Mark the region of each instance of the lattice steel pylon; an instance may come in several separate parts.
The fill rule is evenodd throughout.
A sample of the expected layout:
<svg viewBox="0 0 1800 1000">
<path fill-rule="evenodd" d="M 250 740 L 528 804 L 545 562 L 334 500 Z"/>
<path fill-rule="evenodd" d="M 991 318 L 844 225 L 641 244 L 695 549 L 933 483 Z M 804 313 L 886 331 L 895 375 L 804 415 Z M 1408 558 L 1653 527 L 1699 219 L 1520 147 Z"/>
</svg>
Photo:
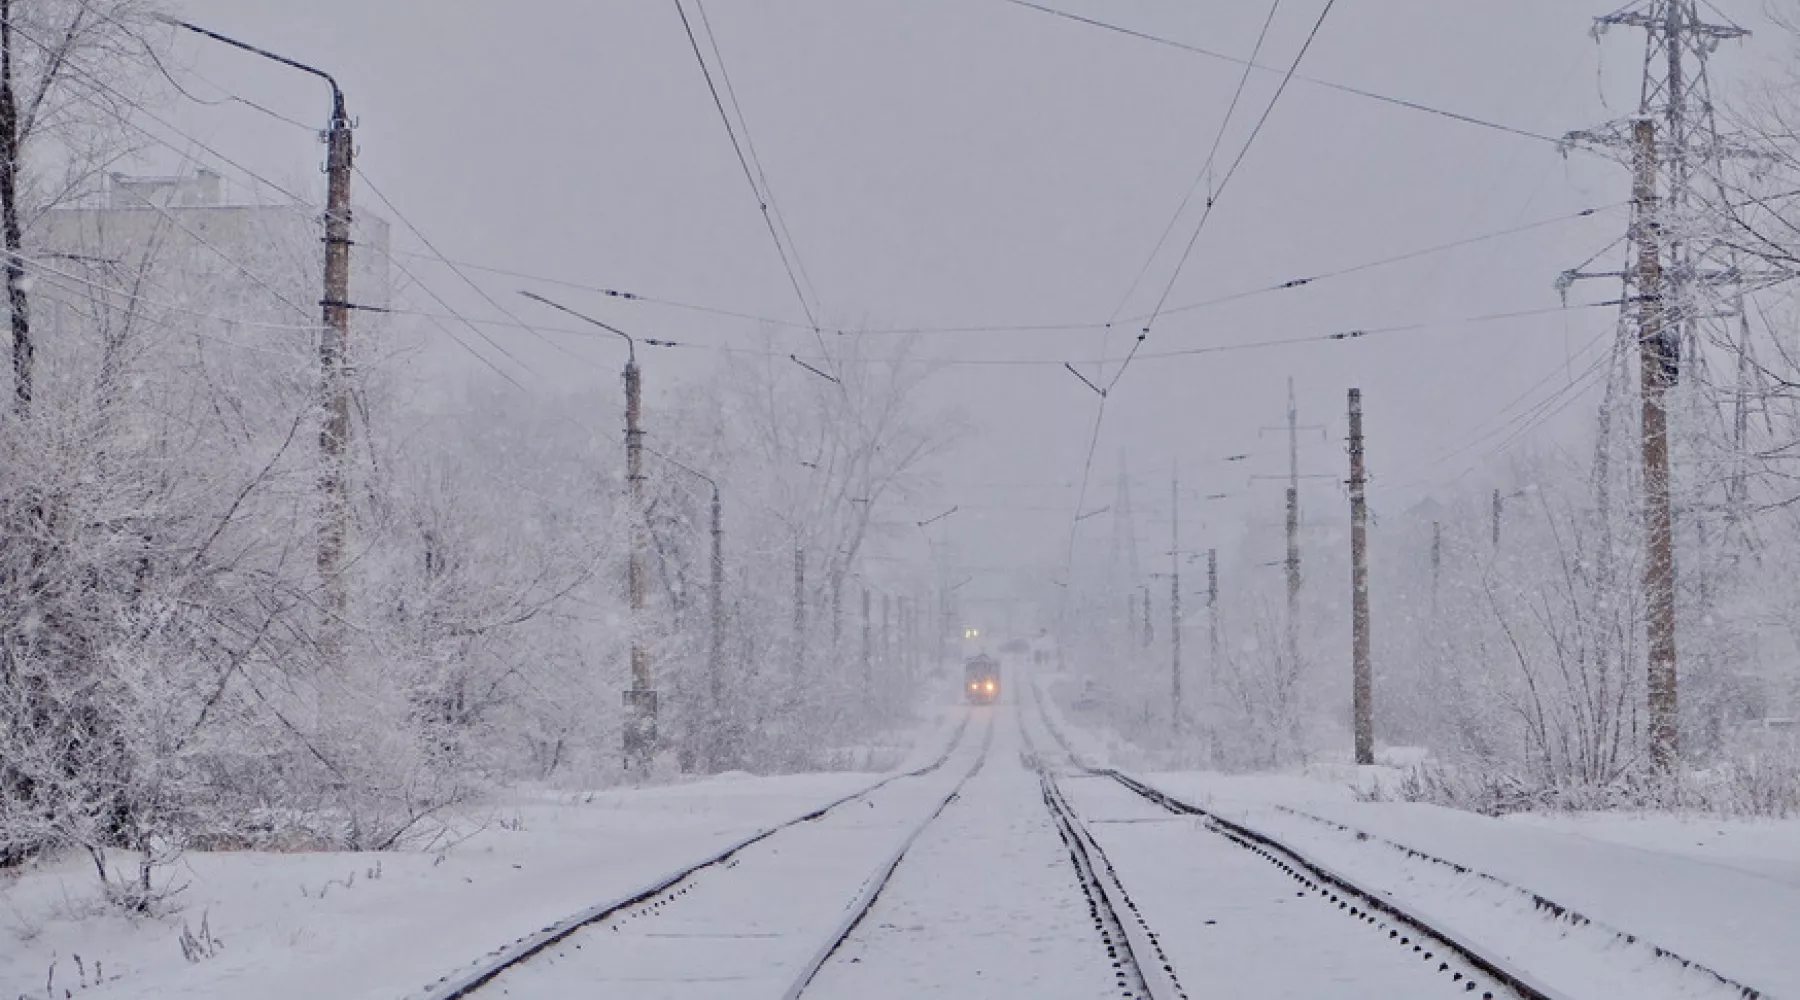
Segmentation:
<svg viewBox="0 0 1800 1000">
<path fill-rule="evenodd" d="M 1757 367 L 1747 362 L 1753 350 L 1744 299 L 1763 277 L 1743 269 L 1733 236 L 1727 173 L 1733 161 L 1755 161 L 1760 153 L 1720 132 L 1709 63 L 1721 44 L 1751 33 L 1723 16 L 1709 0 L 1640 0 L 1595 20 L 1596 37 L 1615 26 L 1642 30 L 1646 36 L 1639 107 L 1628 119 L 1565 136 L 1565 146 L 1616 156 L 1633 167 L 1634 195 L 1624 268 L 1613 272 L 1568 271 L 1560 278 L 1563 291 L 1583 279 L 1610 278 L 1622 283 L 1620 335 L 1600 419 L 1595 476 L 1599 528 L 1611 549 L 1611 476 L 1628 488 L 1644 520 L 1642 600 L 1646 610 L 1650 760 L 1659 771 L 1672 766 L 1680 754 L 1677 633 L 1687 634 L 1681 672 L 1706 674 L 1735 657 L 1712 622 L 1718 583 L 1729 582 L 1730 570 L 1717 559 L 1677 560 L 1678 549 L 1698 554 L 1721 547 L 1715 512 L 1725 511 L 1724 549 L 1745 550 L 1746 415 Z M 1611 464 L 1616 404 L 1621 403 L 1634 368 L 1639 370 L 1642 409 L 1637 483 Z M 1720 394 L 1709 373 L 1708 348 L 1732 359 L 1736 387 Z M 1614 573 L 1610 551 L 1602 555 L 1602 578 Z M 1720 403 L 1734 397 L 1734 415 Z"/>
<path fill-rule="evenodd" d="M 1642 0 L 1594 20 L 1596 38 L 1615 26 L 1642 29 L 1646 38 L 1639 107 L 1632 117 L 1565 136 L 1565 148 L 1588 148 L 1631 162 L 1634 123 L 1647 119 L 1656 123 L 1659 202 L 1657 219 L 1634 219 L 1626 259 L 1633 259 L 1644 226 L 1657 225 L 1662 249 L 1664 278 L 1663 303 L 1668 322 L 1665 356 L 1677 364 L 1684 353 L 1694 364 L 1704 364 L 1700 325 L 1708 320 L 1740 325 L 1746 277 L 1725 236 L 1720 212 L 1726 163 L 1755 156 L 1753 151 L 1720 135 L 1712 91 L 1710 59 L 1721 43 L 1748 37 L 1751 32 L 1721 16 L 1717 23 L 1702 17 L 1702 10 L 1719 13 L 1705 0 Z M 1617 272 L 1568 271 L 1560 279 L 1564 289 L 1583 279 L 1610 278 L 1624 281 L 1627 312 L 1634 300 L 1630 267 Z M 1735 329 L 1728 336 L 1709 339 L 1742 347 Z"/>
<path fill-rule="evenodd" d="M 1786 276 L 1745 267 L 1733 236 L 1727 172 L 1732 162 L 1755 164 L 1766 156 L 1761 150 L 1721 133 L 1713 95 L 1710 61 L 1722 43 L 1747 38 L 1751 31 L 1727 19 L 1709 0 L 1641 0 L 1594 20 L 1595 38 L 1616 27 L 1639 29 L 1646 35 L 1638 112 L 1625 119 L 1564 136 L 1565 149 L 1582 148 L 1632 162 L 1634 124 L 1647 119 L 1656 125 L 1657 203 L 1653 216 L 1634 215 L 1626 241 L 1626 261 L 1636 260 L 1641 241 L 1652 234 L 1661 247 L 1663 334 L 1657 350 L 1670 366 L 1670 382 L 1686 379 L 1687 425 L 1680 434 L 1691 440 L 1714 433 L 1727 448 L 1729 468 L 1715 469 L 1711 481 L 1724 483 L 1724 508 L 1741 514 L 1747 503 L 1748 414 L 1761 380 L 1745 304 L 1746 295 Z M 1634 342 L 1635 318 L 1641 303 L 1634 267 L 1614 271 L 1570 270 L 1558 279 L 1564 293 L 1577 282 L 1599 277 L 1623 284 L 1620 349 Z M 1717 393 L 1708 372 L 1707 345 L 1728 356 L 1734 385 Z"/>
</svg>

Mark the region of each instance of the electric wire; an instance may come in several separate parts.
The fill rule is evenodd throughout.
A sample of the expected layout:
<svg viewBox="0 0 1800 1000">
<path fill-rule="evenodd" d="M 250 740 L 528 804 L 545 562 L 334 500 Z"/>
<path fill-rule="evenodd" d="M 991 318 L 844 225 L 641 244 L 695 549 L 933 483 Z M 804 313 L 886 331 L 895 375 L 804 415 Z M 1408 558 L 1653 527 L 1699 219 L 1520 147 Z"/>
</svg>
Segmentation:
<svg viewBox="0 0 1800 1000">
<path fill-rule="evenodd" d="M 1404 489 L 1423 484 L 1431 472 L 1479 447 L 1494 437 L 1508 433 L 1523 420 L 1528 421 L 1564 393 L 1587 389 L 1587 381 L 1595 372 L 1597 367 L 1611 363 L 1611 353 L 1608 349 L 1595 362 L 1587 363 L 1579 374 L 1572 376 L 1548 398 L 1514 413 L 1570 366 L 1567 359 L 1557 363 L 1544 375 L 1476 427 L 1473 435 L 1462 442 L 1416 465 L 1405 468 L 1398 476 L 1399 484 L 1382 486 L 1388 490 Z M 1617 337 L 1617 330 L 1608 330 L 1592 339 L 1576 352 L 1576 357 L 1583 357 L 1599 345 L 1606 345 Z M 1480 461 L 1495 452 L 1485 450 Z"/>
<path fill-rule="evenodd" d="M 799 252 L 797 243 L 775 199 L 774 193 L 734 86 L 703 0 L 694 0 L 698 13 L 728 98 L 739 123 L 750 160 L 754 166 L 764 194 L 769 200 L 776 221 L 791 253 L 801 280 L 815 303 L 821 303 L 821 299 Z"/>
<path fill-rule="evenodd" d="M 216 107 L 231 103 L 239 104 L 257 111 L 271 118 L 301 130 L 316 134 L 318 130 L 316 126 L 306 124 L 275 111 L 259 103 L 232 92 L 191 68 L 184 70 L 188 75 L 203 82 L 221 92 L 222 96 L 216 100 L 207 100 L 193 93 L 176 78 L 153 47 L 146 41 L 142 47 L 155 69 L 181 96 L 193 103 L 209 107 Z M 181 29 L 171 26 L 170 34 L 179 34 Z"/>
<path fill-rule="evenodd" d="M 1292 279 L 1273 285 L 1233 293 L 1205 300 L 1166 308 L 1162 315 L 1166 317 L 1210 308 L 1272 293 L 1292 290 L 1401 263 L 1406 263 L 1443 253 L 1595 216 L 1601 213 L 1628 206 L 1630 202 L 1620 202 L 1609 205 L 1584 209 L 1573 213 L 1466 238 L 1363 263 Z M 1140 321 L 1147 317 L 1138 317 L 1133 321 Z"/>
<path fill-rule="evenodd" d="M 1143 360 L 1176 359 L 1234 353 L 1244 353 L 1370 339 L 1394 334 L 1459 331 L 1468 326 L 1492 324 L 1575 311 L 1618 308 L 1620 301 L 1614 300 L 1501 312 L 1456 318 L 1340 330 L 1332 332 L 1262 341 L 1235 342 L 1138 354 Z M 1067 363 L 1053 360 L 1003 358 L 921 357 L 917 358 L 854 358 L 844 361 L 850 365 L 900 367 L 910 365 L 931 368 L 1063 369 Z M 826 362 L 822 356 L 794 355 L 790 352 L 686 341 L 659 341 L 656 346 L 764 359 Z M 1123 357 L 1088 359 L 1075 364 L 1098 366 L 1121 363 Z M 592 331 L 550 327 L 543 327 L 548 332 L 594 337 Z M 502 321 L 476 319 L 476 323 L 505 326 Z M 393 310 L 398 315 L 414 314 L 408 310 Z"/>
<path fill-rule="evenodd" d="M 134 303 L 177 314 L 250 328 L 289 332 L 318 332 L 318 323 L 282 323 L 269 321 L 249 320 L 226 316 L 168 302 L 156 300 L 120 287 L 64 271 L 46 264 L 43 259 L 27 256 L 21 262 L 29 269 L 62 281 L 81 286 L 87 290 L 117 295 L 131 299 Z M 178 294 L 175 290 L 144 277 L 141 283 L 148 288 Z"/>
<path fill-rule="evenodd" d="M 1331 270 L 1322 271 L 1205 300 L 1165 308 L 1164 318 L 1268 295 L 1305 288 L 1333 280 L 1592 217 L 1627 206 L 1629 202 L 1618 202 L 1410 251 Z M 443 261 L 438 255 L 396 249 L 393 254 L 455 265 L 464 270 L 573 289 L 618 299 L 793 329 L 807 329 L 803 323 L 590 283 L 578 282 L 462 260 Z M 1106 323 L 1090 322 L 894 326 L 853 330 L 845 329 L 827 330 L 839 336 L 862 337 L 1100 331 Z M 1125 322 L 1142 322 L 1149 314 L 1127 317 Z"/>
<path fill-rule="evenodd" d="M 574 360 L 587 364 L 594 364 L 591 360 L 569 350 L 521 320 L 466 274 L 447 259 L 430 239 L 400 211 L 393 201 L 386 196 L 360 168 L 354 168 L 356 174 L 395 218 L 401 222 L 416 239 L 466 285 L 472 289 L 491 306 L 521 328 L 536 335 L 541 341 Z M 411 272 L 403 270 L 416 284 L 418 280 Z M 389 254 L 390 264 L 394 262 Z"/>
<path fill-rule="evenodd" d="M 27 258 L 26 266 L 63 290 L 73 292 L 77 286 L 87 292 L 116 296 L 130 300 L 131 305 L 249 329 L 316 334 L 320 328 L 318 323 L 293 324 L 226 316 L 145 296 L 141 293 L 56 268 L 37 258 Z M 416 310 L 358 307 L 381 313 L 422 317 L 434 320 L 453 319 L 462 323 L 483 338 L 488 339 L 467 318 L 460 315 L 428 313 Z M 453 332 L 438 323 L 438 328 L 455 343 L 484 365 L 520 389 L 525 388 Z M 181 329 L 191 331 L 196 338 L 214 341 L 244 350 L 287 357 L 277 352 L 200 333 L 189 325 Z M 179 297 L 179 291 L 146 277 L 133 279 L 144 287 Z M 501 345 L 489 339 L 489 345 L 515 363 L 520 363 Z M 170 323 L 145 318 L 143 313 L 135 313 L 146 322 L 175 329 Z M 417 278 L 401 269 L 417 284 Z"/>
<path fill-rule="evenodd" d="M 189 323 L 178 323 L 139 312 L 133 314 L 132 321 L 198 340 L 219 344 L 240 351 L 268 356 L 286 361 L 293 359 L 294 355 L 265 347 L 234 341 L 202 332 Z M 82 282 L 69 282 L 60 272 L 39 276 L 44 284 L 53 290 L 65 293 L 70 297 L 64 298 L 53 295 L 44 296 L 46 301 L 64 306 L 97 323 L 100 317 L 99 304 L 89 297 L 89 303 L 95 307 L 89 310 L 77 298 L 92 291 Z M 117 289 L 107 289 L 125 295 L 129 294 Z"/>
<path fill-rule="evenodd" d="M 1306 75 L 1298 75 L 1294 78 L 1302 82 L 1374 101 L 1495 131 L 1559 146 L 1562 142 L 1558 138 L 1401 98 L 1397 98 L 1360 88 Z M 1214 50 L 1051 7 L 1031 0 L 1001 0 L 1019 7 L 1232 64 L 1243 65 L 1247 60 Z M 1254 65 L 1254 69 L 1266 72 L 1281 72 L 1273 67 Z"/>
<path fill-rule="evenodd" d="M 472 271 L 560 286 L 617 298 L 796 329 L 816 329 L 794 321 L 555 278 L 449 258 L 431 245 L 358 167 L 358 173 L 384 203 L 431 250 L 430 254 L 390 249 L 389 256 L 412 256 L 439 263 L 455 272 L 462 281 L 480 290 L 463 272 Z M 1266 294 L 1296 289 L 1333 279 L 1584 218 L 1630 204 L 1620 202 L 1418 250 L 1216 298 L 1164 309 L 1164 316 L 1193 311 Z M 1074 332 L 1103 329 L 1106 323 L 1073 323 L 913 326 L 831 331 L 841 336 L 922 335 L 1031 332 Z M 202 145 L 206 150 L 260 184 L 270 187 L 302 205 L 306 202 L 258 174 Z M 299 123 L 252 102 L 243 103 L 282 122 L 302 127 Z M 517 328 L 531 330 L 535 328 L 511 316 Z M 726 78 L 727 92 L 735 106 L 736 99 Z M 754 157 L 754 147 L 746 135 L 746 144 Z M 423 282 L 406 272 L 422 288 Z M 1129 321 L 1138 322 L 1147 317 L 1138 316 Z M 198 142 L 178 131 L 187 140 Z"/>
<path fill-rule="evenodd" d="M 820 333 L 820 327 L 813 308 L 802 288 L 795 264 L 781 236 L 772 211 L 772 195 L 760 187 L 745 150 L 703 53 L 692 23 L 682 0 L 673 0 L 693 52 L 747 182 L 757 199 L 760 213 L 810 327 L 817 337 Z M 823 351 L 822 336 L 819 343 Z"/>
<path fill-rule="evenodd" d="M 1153 312 L 1105 389 L 1100 392 L 1100 401 L 1082 476 L 1082 483 L 1070 530 L 1065 576 L 1072 580 L 1076 545 L 1081 519 L 1081 512 L 1090 484 L 1094 459 L 1102 432 L 1109 398 L 1139 353 L 1174 288 L 1214 210 L 1260 135 L 1320 32 L 1337 0 L 1327 0 L 1318 18 L 1266 108 L 1225 175 L 1210 193 L 1204 211 Z"/>
<path fill-rule="evenodd" d="M 64 70 L 86 78 L 90 84 L 112 95 L 134 111 L 243 174 L 251 180 L 283 195 L 299 208 L 310 208 L 305 199 L 216 150 L 151 112 L 140 102 L 121 92 L 73 59 L 64 59 Z M 264 279 L 245 268 L 240 262 L 184 225 L 164 207 L 146 201 L 146 205 L 198 243 L 219 256 L 246 277 L 301 314 L 309 312 L 284 296 Z M 390 254 L 389 262 L 450 314 L 457 314 L 466 327 L 503 356 L 528 372 L 535 371 L 465 318 Z M 179 154 L 185 152 L 165 137 L 146 129 L 118 110 L 83 94 L 87 103 L 152 141 Z M 455 343 L 517 388 L 525 388 L 465 341 L 434 320 L 434 324 Z M 45 43 L 15 26 L 15 32 L 46 52 L 52 51 Z M 279 119 L 286 119 L 256 105 L 245 103 Z"/>
<path fill-rule="evenodd" d="M 1145 278 L 1190 204 L 1195 193 L 1210 176 L 1218 154 L 1244 94 L 1256 60 L 1260 56 L 1272 26 L 1279 12 L 1282 0 L 1273 0 L 1255 43 L 1250 58 L 1245 64 L 1222 121 L 1199 171 L 1184 193 L 1178 206 L 1108 321 L 1109 328 L 1122 312 Z"/>
<path fill-rule="evenodd" d="M 1203 214 L 1156 306 L 1146 323 L 1139 342 L 1148 335 L 1159 318 L 1184 270 L 1219 201 L 1245 161 L 1322 30 L 1325 23 L 1336 4 L 1336 0 L 1327 0 L 1312 28 L 1271 99 L 1231 165 L 1208 200 Z"/>
</svg>

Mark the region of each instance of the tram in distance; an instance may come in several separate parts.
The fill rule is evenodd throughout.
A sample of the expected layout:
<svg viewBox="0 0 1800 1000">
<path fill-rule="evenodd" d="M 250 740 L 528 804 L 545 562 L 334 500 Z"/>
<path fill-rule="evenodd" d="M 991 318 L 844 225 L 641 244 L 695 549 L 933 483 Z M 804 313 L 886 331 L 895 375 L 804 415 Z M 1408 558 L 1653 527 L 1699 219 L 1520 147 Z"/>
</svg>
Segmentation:
<svg viewBox="0 0 1800 1000">
<path fill-rule="evenodd" d="M 965 671 L 965 693 L 969 703 L 980 705 L 992 704 L 998 697 L 1000 689 L 1000 671 L 998 662 L 984 654 L 978 654 L 967 661 Z"/>
</svg>

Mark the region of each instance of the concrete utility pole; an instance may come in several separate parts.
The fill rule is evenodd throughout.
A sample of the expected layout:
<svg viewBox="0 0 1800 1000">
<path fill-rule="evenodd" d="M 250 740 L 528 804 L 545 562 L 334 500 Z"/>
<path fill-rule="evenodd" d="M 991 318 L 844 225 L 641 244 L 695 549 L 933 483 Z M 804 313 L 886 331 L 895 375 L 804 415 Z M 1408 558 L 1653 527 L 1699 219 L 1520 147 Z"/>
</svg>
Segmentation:
<svg viewBox="0 0 1800 1000">
<path fill-rule="evenodd" d="M 1642 585 L 1648 617 L 1649 664 L 1648 681 L 1650 755 L 1653 768 L 1666 773 L 1679 756 L 1679 734 L 1674 552 L 1671 509 L 1666 394 L 1676 381 L 1678 341 L 1666 325 L 1657 187 L 1658 169 L 1655 123 L 1646 119 L 1635 122 L 1636 154 L 1634 193 L 1638 258 L 1636 265 L 1642 410 L 1642 461 L 1644 481 L 1644 511 L 1647 551 Z"/>
<path fill-rule="evenodd" d="M 1152 620 L 1152 604 L 1149 585 L 1145 584 L 1143 588 L 1143 596 L 1141 605 L 1142 615 L 1142 644 L 1145 649 L 1151 648 L 1154 641 L 1154 630 Z"/>
<path fill-rule="evenodd" d="M 354 161 L 353 129 L 341 88 L 330 74 L 292 59 L 172 17 L 162 17 L 164 22 L 325 80 L 332 90 L 331 122 L 322 137 L 327 144 L 327 204 L 324 219 L 324 259 L 320 356 L 321 369 L 320 482 L 322 505 L 316 560 L 332 609 L 341 613 L 346 599 L 341 573 L 348 531 L 349 507 L 346 461 L 350 431 L 350 401 L 348 356 L 350 255 L 352 243 L 351 184 Z M 24 351 L 24 375 L 17 389 L 22 406 L 31 402 L 29 327 L 24 338 L 15 337 L 15 352 Z M 17 275 L 10 273 L 17 260 L 9 265 L 9 289 L 13 292 L 15 332 L 26 319 Z"/>
<path fill-rule="evenodd" d="M 1433 534 L 1431 552 L 1432 582 L 1432 610 L 1435 617 L 1438 609 L 1442 554 L 1442 526 L 1440 521 L 1432 521 L 1432 528 Z"/>
<path fill-rule="evenodd" d="M 718 767 L 720 754 L 718 743 L 722 732 L 724 712 L 723 684 L 726 629 L 723 599 L 724 571 L 724 531 L 721 494 L 717 484 L 713 482 L 711 504 L 711 535 L 712 539 L 710 593 L 709 695 L 713 720 L 713 733 L 709 742 L 713 750 L 713 764 Z"/>
<path fill-rule="evenodd" d="M 330 598 L 339 611 L 345 606 L 345 589 L 340 576 L 350 517 L 346 461 L 350 431 L 350 401 L 348 347 L 350 302 L 349 287 L 352 218 L 349 194 L 355 145 L 343 95 L 333 83 L 333 120 L 328 133 L 328 187 L 325 233 L 324 297 L 322 303 L 324 328 L 320 344 L 321 369 L 324 375 L 325 415 L 320 436 L 322 460 L 321 489 L 326 505 L 319 546 L 318 565 L 322 579 L 328 581 Z"/>
<path fill-rule="evenodd" d="M 897 628 L 897 661 L 904 675 L 910 679 L 913 670 L 912 663 L 913 653 L 911 623 L 911 608 L 909 599 L 904 596 L 896 598 Z"/>
<path fill-rule="evenodd" d="M 656 751 L 658 703 L 652 681 L 651 662 L 642 637 L 647 591 L 646 555 L 648 534 L 644 499 L 643 434 L 641 427 L 641 377 L 635 354 L 636 339 L 623 330 L 583 314 L 533 292 L 523 291 L 522 295 L 621 337 L 628 343 L 628 359 L 623 374 L 626 396 L 626 437 L 629 487 L 627 497 L 630 528 L 628 592 L 631 615 L 629 626 L 631 637 L 630 662 L 632 685 L 624 694 L 626 713 L 623 736 L 625 767 L 648 769 Z"/>
<path fill-rule="evenodd" d="M 928 529 L 931 525 L 945 520 L 958 512 L 960 506 L 954 506 L 942 513 L 917 523 L 931 553 L 937 570 L 938 586 L 934 648 L 935 661 L 934 670 L 942 667 L 946 654 L 945 646 L 947 630 L 949 626 L 949 611 L 948 570 L 945 556 L 932 544 Z M 947 535 L 944 543 L 948 546 Z"/>
<path fill-rule="evenodd" d="M 1135 589 L 1128 596 L 1128 613 L 1125 623 L 1126 647 L 1128 652 L 1135 646 L 1142 645 L 1141 638 L 1141 630 L 1139 624 L 1138 593 Z"/>
<path fill-rule="evenodd" d="M 1286 567 L 1287 590 L 1286 641 L 1289 659 L 1295 670 L 1299 667 L 1299 601 L 1302 584 L 1299 539 L 1299 491 L 1297 485 L 1288 487 L 1286 513 L 1287 546 Z"/>
<path fill-rule="evenodd" d="M 862 658 L 862 676 L 865 700 L 872 690 L 873 666 L 871 591 L 865 586 L 861 590 Z"/>
<path fill-rule="evenodd" d="M 1216 668 L 1220 645 L 1218 600 L 1219 596 L 1219 585 L 1217 548 L 1208 549 L 1208 597 L 1210 641 L 1209 646 L 1210 655 Z"/>
<path fill-rule="evenodd" d="M 806 559 L 803 549 L 797 542 L 793 553 L 794 569 L 793 672 L 792 684 L 796 703 L 804 689 L 805 677 L 806 645 L 805 638 L 807 619 L 805 584 Z"/>
<path fill-rule="evenodd" d="M 1348 393 L 1350 433 L 1350 489 L 1352 524 L 1353 609 L 1353 709 L 1356 764 L 1374 764 L 1372 724 L 1372 683 L 1369 602 L 1368 598 L 1366 473 L 1364 460 L 1363 411 L 1361 390 L 1353 388 Z"/>
<path fill-rule="evenodd" d="M 1286 558 L 1287 596 L 1286 641 L 1288 657 L 1296 665 L 1299 661 L 1299 603 L 1303 580 L 1299 532 L 1301 523 L 1300 492 L 1299 434 L 1301 430 L 1326 430 L 1320 425 L 1300 426 L 1294 381 L 1290 375 L 1287 386 L 1288 398 L 1286 426 L 1290 464 L 1286 500 L 1286 528 L 1287 550 Z M 1266 427 L 1262 431 L 1280 430 Z"/>
<path fill-rule="evenodd" d="M 1171 485 L 1172 507 L 1171 515 L 1172 559 L 1171 580 L 1171 672 L 1172 730 L 1177 735 L 1181 734 L 1183 724 L 1182 636 L 1180 573 L 1181 566 L 1179 483 L 1178 476 L 1173 476 Z"/>
<path fill-rule="evenodd" d="M 625 696 L 628 715 L 625 726 L 625 746 L 626 766 L 647 770 L 654 755 L 657 742 L 657 698 L 653 688 L 649 655 L 643 639 L 643 618 L 646 610 L 647 588 L 647 537 L 642 458 L 641 399 L 641 376 L 633 349 L 624 371 L 626 395 L 627 449 L 630 515 L 630 551 L 628 573 L 631 642 L 630 659 L 632 686 Z"/>
<path fill-rule="evenodd" d="M 882 604 L 880 661 L 882 668 L 882 675 L 885 679 L 890 675 L 894 658 L 893 651 L 891 624 L 892 609 L 891 596 L 885 593 L 882 596 Z"/>
<path fill-rule="evenodd" d="M 842 623 L 842 578 L 834 573 L 831 597 L 831 631 L 830 654 L 834 667 L 841 665 L 842 649 L 841 643 Z"/>
</svg>

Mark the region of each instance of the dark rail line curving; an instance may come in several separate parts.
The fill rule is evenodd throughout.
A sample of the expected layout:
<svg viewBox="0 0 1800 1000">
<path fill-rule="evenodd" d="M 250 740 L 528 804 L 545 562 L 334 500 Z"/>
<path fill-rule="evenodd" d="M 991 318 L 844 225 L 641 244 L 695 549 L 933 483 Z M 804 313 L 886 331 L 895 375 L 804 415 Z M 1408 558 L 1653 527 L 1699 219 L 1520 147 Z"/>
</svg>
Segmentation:
<svg viewBox="0 0 1800 1000">
<path fill-rule="evenodd" d="M 824 945 L 806 965 L 783 996 L 783 1000 L 797 1000 L 873 909 L 884 890 L 918 839 L 961 794 L 963 789 L 984 767 L 993 739 L 995 727 L 991 717 L 981 753 L 970 769 L 955 786 L 908 836 L 893 855 L 880 867 L 866 885 L 864 891 Z"/>
<path fill-rule="evenodd" d="M 1674 962 L 1684 969 L 1709 977 L 1721 985 L 1736 992 L 1741 1000 L 1762 1000 L 1768 995 L 1759 988 L 1742 983 L 1698 961 L 1641 938 L 1637 935 L 1591 918 L 1579 910 L 1499 877 L 1385 837 L 1293 807 L 1277 804 L 1273 808 L 1279 812 L 1354 836 L 1360 840 L 1381 845 L 1412 859 L 1426 862 L 1518 894 L 1529 900 L 1536 911 L 1572 926 L 1585 926 L 1611 935 L 1622 944 L 1643 945 L 1658 959 Z"/>
<path fill-rule="evenodd" d="M 1438 971 L 1449 977 L 1456 992 L 1493 1000 L 1493 989 L 1480 990 L 1476 976 L 1452 965 L 1452 959 L 1525 1000 L 1564 1000 L 1568 998 L 1472 942 L 1386 899 L 1383 895 L 1327 867 L 1272 836 L 1182 800 L 1115 769 L 1094 766 L 1081 759 L 1051 717 L 1036 682 L 1030 684 L 1039 720 L 1079 772 L 1111 781 L 1168 812 L 1201 819 L 1209 830 L 1269 861 L 1306 889 L 1324 898 L 1352 918 L 1388 932 L 1386 940 L 1411 950 L 1425 961 L 1438 961 Z"/>
<path fill-rule="evenodd" d="M 421 995 L 417 1000 L 462 1000 L 475 994 L 498 976 L 524 963 L 581 930 L 657 898 L 680 891 L 689 880 L 710 869 L 725 865 L 743 851 L 794 827 L 817 820 L 840 807 L 859 801 L 901 779 L 925 776 L 944 767 L 964 741 L 969 725 L 969 713 L 964 714 L 954 735 L 941 754 L 922 767 L 892 775 L 806 813 L 760 831 L 699 862 L 669 874 L 626 897 L 594 907 L 520 938 L 495 952 L 468 971 L 445 976 Z M 986 740 L 991 743 L 993 727 L 990 723 Z M 987 755 L 985 743 L 981 759 Z"/>
</svg>

